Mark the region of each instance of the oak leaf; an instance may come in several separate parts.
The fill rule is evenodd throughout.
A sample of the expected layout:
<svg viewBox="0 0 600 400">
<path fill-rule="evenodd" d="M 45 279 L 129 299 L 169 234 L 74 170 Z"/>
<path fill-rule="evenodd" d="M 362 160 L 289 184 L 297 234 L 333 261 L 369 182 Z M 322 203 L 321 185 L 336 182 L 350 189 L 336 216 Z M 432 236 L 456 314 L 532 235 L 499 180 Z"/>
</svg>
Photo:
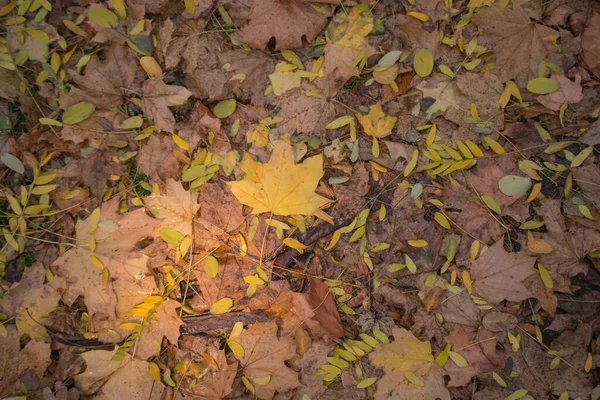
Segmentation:
<svg viewBox="0 0 600 400">
<path fill-rule="evenodd" d="M 558 38 L 560 32 L 532 21 L 525 10 L 516 2 L 511 9 L 495 5 L 479 9 L 472 18 L 473 22 L 484 32 L 479 41 L 495 53 L 496 61 L 496 68 L 493 72 L 504 82 L 514 77 L 520 86 L 525 86 L 529 80 L 537 77 L 539 64 L 544 61 L 559 62 L 560 51 L 551 38 Z"/>
<path fill-rule="evenodd" d="M 369 107 L 369 113 L 365 115 L 361 114 L 357 114 L 357 118 L 365 133 L 376 138 L 382 138 L 390 135 L 396 123 L 398 118 L 389 116 L 384 113 L 380 104 L 374 104 Z"/>
<path fill-rule="evenodd" d="M 381 400 L 393 398 L 400 400 L 412 400 L 417 399 L 421 400 L 434 399 L 450 400 L 451 397 L 445 385 L 442 371 L 433 359 L 430 342 L 421 342 L 409 331 L 402 328 L 393 329 L 394 342 L 380 345 L 368 356 L 371 364 L 384 368 L 385 375 L 378 382 L 374 400 Z M 415 375 L 423 385 L 413 383 L 408 379 L 414 380 Z"/>
<path fill-rule="evenodd" d="M 448 108 L 460 103 L 460 95 L 455 82 L 449 77 L 440 73 L 435 73 L 415 87 L 423 93 L 423 97 L 433 98 L 435 101 L 426 111 L 428 120 L 436 116 L 445 113 Z"/>
<path fill-rule="evenodd" d="M 269 384 L 263 385 L 254 385 L 257 397 L 261 399 L 272 399 L 276 391 L 281 393 L 299 386 L 298 374 L 286 366 L 285 362 L 296 356 L 296 344 L 291 336 L 277 336 L 278 327 L 276 321 L 265 323 L 256 323 L 247 327 L 236 341 L 244 348 L 244 357 L 237 357 L 240 361 L 240 366 L 243 370 L 243 375 L 250 380 L 270 376 Z"/>
<path fill-rule="evenodd" d="M 473 291 L 483 297 L 488 301 L 496 303 L 506 299 L 510 301 L 521 301 L 533 296 L 532 293 L 522 283 L 525 279 L 536 272 L 533 267 L 535 263 L 536 259 L 527 255 L 523 252 L 515 253 L 509 253 L 504 250 L 504 243 L 500 239 L 472 264 L 471 269 L 471 273 L 473 280 Z"/>
<path fill-rule="evenodd" d="M 270 161 L 265 164 L 255 161 L 247 154 L 244 159 L 241 166 L 246 178 L 240 181 L 228 183 L 233 193 L 241 203 L 253 207 L 253 214 L 259 214 L 265 212 L 286 216 L 297 214 L 304 215 L 312 215 L 331 201 L 319 195 L 314 192 L 323 174 L 323 162 L 321 154 L 309 158 L 299 164 L 294 164 L 293 148 L 288 141 L 281 141 L 275 145 Z"/>
<path fill-rule="evenodd" d="M 169 132 L 173 132 L 175 119 L 168 107 L 170 106 L 183 105 L 190 95 L 191 97 L 191 92 L 184 87 L 172 85 L 167 85 L 160 79 L 149 79 L 143 83 L 142 87 L 143 95 L 141 106 L 148 117 L 153 119 L 157 129 Z"/>
</svg>

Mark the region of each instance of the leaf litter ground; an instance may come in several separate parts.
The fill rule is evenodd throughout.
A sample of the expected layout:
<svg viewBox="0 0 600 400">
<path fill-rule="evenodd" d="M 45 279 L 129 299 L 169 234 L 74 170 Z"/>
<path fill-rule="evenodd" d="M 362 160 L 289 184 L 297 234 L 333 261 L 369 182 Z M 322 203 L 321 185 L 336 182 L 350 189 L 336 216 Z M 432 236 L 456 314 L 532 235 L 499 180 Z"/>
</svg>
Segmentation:
<svg viewBox="0 0 600 400">
<path fill-rule="evenodd" d="M 595 1 L 425 0 L 380 1 L 226 0 L 64 2 L 0 0 L 0 159 L 2 163 L 0 301 L 0 397 L 66 399 L 78 398 L 319 399 L 600 399 L 600 233 L 599 146 L 600 6 Z"/>
</svg>

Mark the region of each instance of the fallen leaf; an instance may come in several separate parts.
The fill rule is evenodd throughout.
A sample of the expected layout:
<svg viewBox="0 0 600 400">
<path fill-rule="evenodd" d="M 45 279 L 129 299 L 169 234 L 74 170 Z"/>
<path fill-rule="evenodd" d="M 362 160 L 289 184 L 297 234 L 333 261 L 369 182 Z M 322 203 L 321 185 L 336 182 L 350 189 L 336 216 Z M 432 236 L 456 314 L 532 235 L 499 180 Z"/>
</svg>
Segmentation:
<svg viewBox="0 0 600 400">
<path fill-rule="evenodd" d="M 303 47 L 306 42 L 311 43 L 327 22 L 328 13 L 321 13 L 305 2 L 296 0 L 257 0 L 252 2 L 247 24 L 240 29 L 242 40 L 251 47 L 262 50 L 266 49 L 269 41 L 274 37 L 275 41 L 274 46 L 276 50 Z"/>
<path fill-rule="evenodd" d="M 597 68 L 600 63 L 600 46 L 597 39 L 600 32 L 600 13 L 594 11 L 583 33 L 581 43 L 583 51 L 583 57 L 587 65 L 591 68 Z"/>
<path fill-rule="evenodd" d="M 560 89 L 553 93 L 537 97 L 539 102 L 546 107 L 554 111 L 559 111 L 563 104 L 575 104 L 581 101 L 584 97 L 581 85 L 581 76 L 577 75 L 574 82 L 563 75 L 556 74 L 552 74 L 552 79 L 560 83 Z"/>
<path fill-rule="evenodd" d="M 249 379 L 272 377 L 266 385 L 255 385 L 256 396 L 261 399 L 272 399 L 276 391 L 280 393 L 299 387 L 298 374 L 286 366 L 285 362 L 296 356 L 296 345 L 292 338 L 288 336 L 277 337 L 277 325 L 274 321 L 266 323 L 257 323 L 250 325 L 245 329 L 237 340 L 243 347 L 245 351 L 244 357 L 237 357 L 240 361 L 240 366 L 243 370 L 243 375 Z"/>
<path fill-rule="evenodd" d="M 175 119 L 168 106 L 183 105 L 192 92 L 181 86 L 167 85 L 160 79 L 149 79 L 143 83 L 142 88 L 143 94 L 141 106 L 147 116 L 153 120 L 157 129 L 168 132 L 173 132 Z"/>
<path fill-rule="evenodd" d="M 484 7 L 477 10 L 472 20 L 484 33 L 479 38 L 479 42 L 494 52 L 496 61 L 495 73 L 502 83 L 514 78 L 520 86 L 525 86 L 528 81 L 537 77 L 538 66 L 541 62 L 548 61 L 559 63 L 560 49 L 548 38 L 553 36 L 558 37 L 559 32 L 531 20 L 520 4 L 513 4 L 512 9 L 498 6 Z"/>
<path fill-rule="evenodd" d="M 528 256 L 524 252 L 514 253 L 509 253 L 504 250 L 504 245 L 502 241 L 498 241 L 491 247 L 471 265 L 471 273 L 473 280 L 473 291 L 490 302 L 497 303 L 503 300 L 516 301 L 521 301 L 532 296 L 522 283 L 526 278 L 536 272 L 534 268 L 535 258 Z"/>
<path fill-rule="evenodd" d="M 364 132 L 369 135 L 378 138 L 382 138 L 390 135 L 397 121 L 397 117 L 388 116 L 384 112 L 380 104 L 376 104 L 369 106 L 369 113 L 365 115 L 361 114 L 357 114 L 357 119 L 363 128 Z"/>
<path fill-rule="evenodd" d="M 442 371 L 434 361 L 430 343 L 419 341 L 411 332 L 401 328 L 393 328 L 394 341 L 389 344 L 380 344 L 369 356 L 369 361 L 374 365 L 383 368 L 385 375 L 378 381 L 375 396 L 375 400 L 382 400 L 391 397 L 395 399 L 431 399 L 436 398 L 444 400 L 450 400 L 451 396 L 445 386 Z M 411 382 L 407 374 L 418 377 L 423 384 L 417 385 Z"/>
<path fill-rule="evenodd" d="M 322 165 L 322 154 L 312 157 L 299 164 L 294 164 L 293 150 L 288 141 L 280 141 L 275 147 L 268 163 L 262 164 L 253 160 L 250 156 L 246 155 L 241 167 L 245 174 L 245 178 L 240 181 L 228 183 L 233 193 L 241 203 L 253 207 L 253 214 L 268 212 L 286 216 L 295 214 L 312 215 L 331 201 L 314 192 L 323 174 Z"/>
<path fill-rule="evenodd" d="M 101 388 L 101 392 L 93 398 L 100 399 L 110 399 L 116 396 L 124 396 L 128 398 L 135 398 L 160 399 L 165 388 L 162 383 L 154 381 L 148 369 L 148 363 L 128 356 L 122 361 L 112 361 L 115 351 L 92 350 L 82 354 L 86 364 L 86 371 L 74 377 L 76 387 L 81 390 L 83 394 L 92 394 Z"/>
<path fill-rule="evenodd" d="M 100 57 L 95 53 L 86 66 L 85 75 L 80 75 L 73 71 L 69 71 L 69 76 L 85 94 L 86 100 L 95 104 L 96 108 L 104 110 L 114 110 L 121 105 L 126 97 L 139 90 L 145 74 L 133 52 L 126 45 L 114 44 L 105 51 L 105 60 L 101 61 Z"/>
</svg>

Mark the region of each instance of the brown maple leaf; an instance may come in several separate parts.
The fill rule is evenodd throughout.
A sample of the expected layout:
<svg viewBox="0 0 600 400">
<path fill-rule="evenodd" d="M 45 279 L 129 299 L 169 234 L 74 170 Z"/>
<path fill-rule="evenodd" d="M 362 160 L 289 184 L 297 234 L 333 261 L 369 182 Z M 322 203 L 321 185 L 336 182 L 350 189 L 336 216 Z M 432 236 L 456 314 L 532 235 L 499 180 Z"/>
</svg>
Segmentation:
<svg viewBox="0 0 600 400">
<path fill-rule="evenodd" d="M 248 23 L 240 29 L 242 40 L 251 47 L 265 51 L 270 40 L 275 38 L 275 50 L 298 48 L 312 42 L 323 28 L 327 22 L 328 13 L 322 13 L 318 11 L 309 3 L 297 0 L 254 0 L 248 18 Z"/>
<path fill-rule="evenodd" d="M 143 95 L 141 103 L 141 107 L 149 118 L 153 119 L 155 125 L 158 130 L 169 132 L 173 132 L 175 123 L 175 119 L 168 107 L 185 104 L 184 103 L 192 93 L 184 87 L 172 85 L 167 85 L 160 79 L 149 79 L 143 83 L 142 87 Z"/>
<path fill-rule="evenodd" d="M 473 291 L 491 302 L 497 303 L 503 300 L 516 301 L 521 301 L 533 296 L 532 294 L 522 283 L 525 279 L 536 272 L 533 267 L 535 263 L 536 259 L 527 255 L 523 252 L 515 253 L 509 253 L 504 250 L 504 245 L 503 241 L 498 241 L 491 247 L 471 265 L 471 275 L 473 279 Z"/>
<path fill-rule="evenodd" d="M 101 61 L 100 57 L 96 54 L 92 56 L 86 67 L 84 76 L 74 71 L 69 71 L 69 76 L 86 95 L 86 100 L 94 103 L 97 109 L 112 111 L 122 105 L 124 98 L 129 97 L 140 89 L 140 85 L 145 76 L 137 58 L 131 49 L 124 45 L 114 44 L 105 51 L 105 60 Z"/>
<path fill-rule="evenodd" d="M 584 97 L 581 85 L 581 77 L 579 74 L 575 77 L 575 81 L 572 81 L 564 75 L 558 74 L 552 74 L 552 78 L 560 83 L 560 89 L 553 93 L 545 95 L 539 96 L 537 98 L 540 103 L 546 107 L 554 111 L 559 111 L 564 104 L 574 104 L 580 102 Z"/>
<path fill-rule="evenodd" d="M 454 362 L 449 360 L 443 368 L 449 374 L 451 379 L 447 386 L 458 387 L 467 385 L 473 376 L 492 371 L 494 369 L 503 367 L 505 359 L 505 353 L 496 350 L 497 339 L 493 333 L 484 328 L 480 329 L 472 340 L 463 328 L 458 328 L 454 327 L 449 330 L 449 334 L 445 337 L 446 341 L 452 345 L 452 351 L 457 351 L 469 364 L 465 367 L 459 367 Z"/>
<path fill-rule="evenodd" d="M 525 86 L 530 79 L 537 77 L 539 64 L 544 61 L 550 61 L 560 65 L 560 51 L 551 38 L 560 36 L 558 31 L 532 21 L 520 4 L 514 3 L 511 9 L 496 5 L 480 8 L 473 17 L 473 21 L 484 33 L 480 38 L 480 42 L 494 52 L 496 60 L 496 68 L 493 72 L 504 82 L 512 78 L 516 79 L 520 86 Z"/>
<path fill-rule="evenodd" d="M 583 51 L 583 59 L 590 68 L 597 68 L 600 64 L 600 43 L 598 39 L 600 36 L 600 13 L 594 11 L 592 16 L 588 22 L 583 34 L 581 43 Z"/>
</svg>

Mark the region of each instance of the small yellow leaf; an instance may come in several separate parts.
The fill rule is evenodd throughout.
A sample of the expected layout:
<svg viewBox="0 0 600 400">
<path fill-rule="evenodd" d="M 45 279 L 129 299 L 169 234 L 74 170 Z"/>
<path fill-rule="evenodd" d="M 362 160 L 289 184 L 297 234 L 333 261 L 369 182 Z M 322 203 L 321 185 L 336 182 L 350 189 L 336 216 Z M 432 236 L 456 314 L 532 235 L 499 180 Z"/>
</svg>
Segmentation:
<svg viewBox="0 0 600 400">
<path fill-rule="evenodd" d="M 464 368 L 468 366 L 468 362 L 465 360 L 463 356 L 456 352 L 450 350 L 449 355 L 450 359 L 460 368 Z"/>
<path fill-rule="evenodd" d="M 418 159 L 419 154 L 418 149 L 415 149 L 412 155 L 410 160 L 405 168 L 404 173 L 404 177 L 408 177 L 414 169 L 416 167 Z"/>
<path fill-rule="evenodd" d="M 91 258 L 92 263 L 95 267 L 101 271 L 102 271 L 106 268 L 105 267 L 103 263 L 100 259 L 93 255 L 90 255 L 90 260 Z"/>
<path fill-rule="evenodd" d="M 418 248 L 427 247 L 428 245 L 427 241 L 420 239 L 418 240 L 408 240 L 408 243 L 410 246 Z"/>
<path fill-rule="evenodd" d="M 498 374 L 495 372 L 493 372 L 492 375 L 493 379 L 502 387 L 507 387 L 507 385 L 503 378 Z"/>
<path fill-rule="evenodd" d="M 109 10 L 103 7 L 94 7 L 89 9 L 88 16 L 91 21 L 96 24 L 106 28 L 113 28 L 118 26 L 118 18 L 116 14 Z"/>
<path fill-rule="evenodd" d="M 40 195 L 49 193 L 57 188 L 59 186 L 56 184 L 51 184 L 49 185 L 45 185 L 37 186 L 32 189 L 32 194 L 36 195 Z"/>
<path fill-rule="evenodd" d="M 462 272 L 462 280 L 464 285 L 467 290 L 467 291 L 470 295 L 472 292 L 472 279 L 470 273 L 470 272 L 465 270 L 465 271 Z"/>
<path fill-rule="evenodd" d="M 154 58 L 150 56 L 144 56 L 140 58 L 140 63 L 145 72 L 147 73 L 150 78 L 161 78 L 163 73 L 163 72 L 160 66 Z"/>
<path fill-rule="evenodd" d="M 242 376 L 242 381 L 247 390 L 250 391 L 254 396 L 255 392 L 255 389 L 251 382 L 244 376 Z"/>
<path fill-rule="evenodd" d="M 499 154 L 504 154 L 505 152 L 502 146 L 496 141 L 490 137 L 486 136 L 485 135 L 484 140 L 492 150 L 494 153 Z"/>
<path fill-rule="evenodd" d="M 169 244 L 177 245 L 184 239 L 184 235 L 177 231 L 173 229 L 168 228 L 164 228 L 159 231 L 159 232 L 162 239 Z"/>
<path fill-rule="evenodd" d="M 476 121 L 479 121 L 479 116 L 478 111 L 476 105 L 477 104 L 471 103 L 470 105 L 470 109 L 472 118 Z"/>
<path fill-rule="evenodd" d="M 234 340 L 238 338 L 241 334 L 243 330 L 244 324 L 243 326 L 243 322 L 239 321 L 235 323 L 230 333 L 229 338 L 230 340 Z"/>
<path fill-rule="evenodd" d="M 54 119 L 48 118 L 39 118 L 39 122 L 44 125 L 52 126 L 56 126 L 58 127 L 62 126 L 62 123 Z M 54 54 L 56 54 L 55 52 Z"/>
<path fill-rule="evenodd" d="M 510 395 L 504 398 L 504 400 L 517 400 L 522 398 L 526 396 L 528 392 L 528 391 L 524 389 L 520 389 L 514 392 Z"/>
<path fill-rule="evenodd" d="M 153 362 L 150 362 L 148 365 L 150 373 L 153 379 L 157 382 L 161 382 L 161 377 L 160 370 L 157 364 Z"/>
<path fill-rule="evenodd" d="M 303 254 L 304 250 L 308 248 L 308 247 L 297 240 L 290 237 L 283 239 L 283 243 L 287 245 L 287 246 L 296 250 L 301 254 Z"/>
<path fill-rule="evenodd" d="M 497 214 L 501 214 L 501 210 L 500 207 L 496 201 L 491 197 L 487 195 L 483 195 L 485 196 L 481 196 L 481 199 L 486 206 Z"/>
<path fill-rule="evenodd" d="M 377 380 L 377 378 L 376 377 L 372 377 L 363 380 L 357 383 L 357 388 L 360 389 L 366 388 L 374 384 Z"/>
<path fill-rule="evenodd" d="M 405 378 L 410 382 L 417 386 L 424 387 L 425 383 L 421 380 L 421 378 L 417 376 L 414 372 L 410 371 L 404 371 Z"/>
<path fill-rule="evenodd" d="M 578 207 L 579 210 L 584 217 L 591 220 L 595 220 L 595 219 L 592 215 L 590 210 L 587 206 L 579 204 Z"/>
<path fill-rule="evenodd" d="M 405 261 L 406 267 L 412 274 L 416 273 L 417 269 L 417 267 L 413 260 L 407 255 L 409 254 L 405 254 Z"/>
<path fill-rule="evenodd" d="M 139 328 L 141 326 L 140 323 L 134 322 L 126 322 L 128 323 L 123 323 L 119 325 L 119 328 L 125 330 L 135 330 Z"/>
<path fill-rule="evenodd" d="M 270 382 L 271 378 L 271 375 L 267 375 L 267 376 L 259 378 L 253 378 L 252 381 L 257 384 L 262 386 L 266 385 Z"/>
<path fill-rule="evenodd" d="M 231 339 L 227 339 L 226 342 L 228 346 L 236 357 L 240 358 L 244 358 L 245 353 L 244 349 L 242 345 L 236 341 Z"/>
<path fill-rule="evenodd" d="M 433 59 L 433 55 L 429 49 L 421 48 L 423 49 L 418 50 L 414 57 L 414 69 L 417 74 L 421 77 L 426 77 L 430 75 L 433 70 L 434 61 Z"/>
<path fill-rule="evenodd" d="M 427 15 L 423 13 L 410 11 L 405 15 L 410 16 L 424 22 L 428 21 L 430 19 L 428 15 Z"/>
<path fill-rule="evenodd" d="M 234 113 L 236 109 L 237 104 L 235 99 L 229 99 L 227 100 L 223 100 L 217 103 L 213 109 L 213 112 L 216 117 L 220 119 L 226 118 Z"/>
<path fill-rule="evenodd" d="M 573 159 L 570 166 L 573 168 L 578 167 L 583 164 L 583 163 L 589 156 L 592 152 L 594 148 L 593 146 L 589 146 L 583 150 L 576 156 Z"/>
<path fill-rule="evenodd" d="M 67 108 L 64 112 L 62 116 L 62 122 L 67 125 L 74 125 L 87 119 L 95 110 L 95 106 L 93 103 L 84 101 L 75 104 Z"/>
<path fill-rule="evenodd" d="M 190 145 L 183 139 L 179 136 L 175 134 L 173 134 L 172 137 L 173 140 L 178 147 L 185 151 L 191 150 L 190 149 Z"/>
<path fill-rule="evenodd" d="M 450 230 L 451 228 L 451 226 L 447 218 L 440 212 L 435 212 L 434 216 L 434 220 L 441 226 L 446 229 Z"/>
<path fill-rule="evenodd" d="M 206 273 L 212 278 L 216 277 L 218 273 L 218 265 L 219 267 L 218 261 L 214 256 L 210 255 L 207 255 L 203 262 L 203 266 Z"/>
<path fill-rule="evenodd" d="M 593 361 L 591 353 L 588 352 L 586 360 L 584 366 L 584 370 L 587 374 L 588 373 L 591 371 L 593 363 Z"/>
<path fill-rule="evenodd" d="M 328 125 L 327 123 L 326 129 L 337 129 L 341 127 L 345 126 L 353 122 L 354 118 L 355 117 L 349 116 L 343 116 L 331 121 Z"/>
<path fill-rule="evenodd" d="M 233 300 L 230 298 L 223 298 L 212 305 L 210 309 L 211 314 L 221 314 L 226 313 L 232 308 L 233 304 Z"/>
<path fill-rule="evenodd" d="M 553 282 L 551 277 L 549 273 L 545 267 L 538 263 L 538 268 L 541 279 L 543 283 L 547 288 L 552 289 L 553 287 Z"/>
<path fill-rule="evenodd" d="M 121 19 L 124 20 L 127 18 L 127 14 L 124 2 L 124 0 L 112 0 L 113 7 L 118 14 Z"/>
<path fill-rule="evenodd" d="M 554 79 L 548 78 L 534 78 L 528 82 L 526 87 L 528 91 L 535 94 L 542 95 L 549 94 L 555 92 L 560 89 L 560 83 Z"/>
</svg>

